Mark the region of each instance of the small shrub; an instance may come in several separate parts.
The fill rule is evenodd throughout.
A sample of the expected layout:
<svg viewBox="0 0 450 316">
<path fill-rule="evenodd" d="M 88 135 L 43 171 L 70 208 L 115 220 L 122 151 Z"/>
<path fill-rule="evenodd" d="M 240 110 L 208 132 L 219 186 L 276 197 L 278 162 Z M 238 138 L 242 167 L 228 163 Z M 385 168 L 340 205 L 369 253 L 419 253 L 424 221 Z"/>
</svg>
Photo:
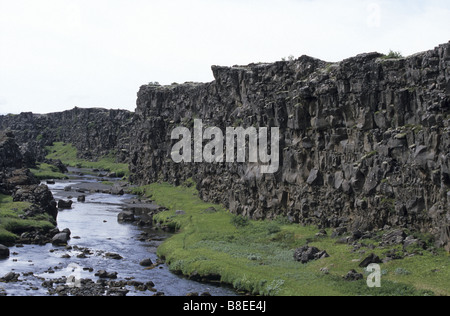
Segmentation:
<svg viewBox="0 0 450 316">
<path fill-rule="evenodd" d="M 277 223 L 273 222 L 272 222 L 267 225 L 267 230 L 269 234 L 274 234 L 280 232 L 281 230 L 280 226 Z"/>
<path fill-rule="evenodd" d="M 249 219 L 241 215 L 237 215 L 232 217 L 231 222 L 236 228 L 239 228 L 248 226 L 250 223 Z"/>
<path fill-rule="evenodd" d="M 404 56 L 400 53 L 402 52 L 390 50 L 388 54 L 384 56 L 383 55 L 383 59 L 395 59 L 404 58 Z"/>
<path fill-rule="evenodd" d="M 407 270 L 402 268 L 398 268 L 395 270 L 395 274 L 398 275 L 409 275 L 412 273 Z"/>
<path fill-rule="evenodd" d="M 261 256 L 255 255 L 256 254 L 251 254 L 246 258 L 249 260 L 253 261 L 257 261 L 261 260 Z"/>
<path fill-rule="evenodd" d="M 278 215 L 275 220 L 275 222 L 279 224 L 280 225 L 288 225 L 292 224 L 291 219 L 290 221 L 289 217 L 282 215 Z"/>
</svg>

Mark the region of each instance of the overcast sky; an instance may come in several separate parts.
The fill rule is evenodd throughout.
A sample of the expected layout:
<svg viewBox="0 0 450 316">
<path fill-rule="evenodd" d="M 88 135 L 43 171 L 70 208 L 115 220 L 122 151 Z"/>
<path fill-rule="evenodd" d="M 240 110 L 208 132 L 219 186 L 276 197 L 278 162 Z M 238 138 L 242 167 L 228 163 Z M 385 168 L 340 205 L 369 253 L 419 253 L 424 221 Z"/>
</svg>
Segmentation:
<svg viewBox="0 0 450 316">
<path fill-rule="evenodd" d="M 361 53 L 375 51 L 386 53 L 391 49 L 407 55 L 433 48 L 450 40 L 450 0 L 371 1 L 359 0 L 192 0 L 0 0 L 0 113 L 17 113 L 25 111 L 44 113 L 66 110 L 75 107 L 102 107 L 135 110 L 136 94 L 141 85 L 153 81 L 163 84 L 190 81 L 208 82 L 213 80 L 210 65 L 243 65 L 255 62 L 273 62 L 290 55 L 298 57 L 304 54 L 328 61 L 338 61 Z"/>
</svg>

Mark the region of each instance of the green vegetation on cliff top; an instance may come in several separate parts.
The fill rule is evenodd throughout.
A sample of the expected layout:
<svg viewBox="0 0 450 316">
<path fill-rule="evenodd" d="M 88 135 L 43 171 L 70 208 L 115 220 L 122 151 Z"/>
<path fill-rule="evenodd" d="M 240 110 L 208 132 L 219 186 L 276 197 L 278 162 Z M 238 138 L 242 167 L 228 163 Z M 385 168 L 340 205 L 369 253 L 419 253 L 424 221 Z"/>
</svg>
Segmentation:
<svg viewBox="0 0 450 316">
<path fill-rule="evenodd" d="M 198 274 L 202 276 L 219 275 L 221 282 L 233 285 L 236 290 L 263 295 L 301 296 L 299 295 L 415 295 L 450 295 L 450 260 L 448 255 L 442 251 L 436 255 L 424 250 L 423 254 L 392 261 L 381 265 L 383 272 L 381 288 L 368 288 L 365 280 L 349 282 L 344 280 L 343 276 L 353 269 L 364 274 L 364 270 L 357 265 L 372 252 L 384 258 L 387 251 L 400 250 L 400 246 L 378 247 L 374 249 L 364 248 L 354 252 L 352 246 L 345 244 L 337 244 L 335 239 L 328 237 L 316 237 L 317 229 L 288 223 L 282 219 L 275 221 L 252 221 L 233 215 L 221 206 L 202 202 L 191 182 L 184 186 L 176 187 L 166 184 L 153 184 L 135 189 L 134 193 L 150 197 L 157 203 L 170 209 L 155 216 L 156 222 L 176 228 L 179 232 L 158 247 L 158 255 L 165 258 L 171 269 L 185 275 Z M 330 257 L 303 265 L 293 259 L 295 249 L 308 244 L 322 250 L 326 250 Z M 368 245 L 378 243 L 367 239 L 363 242 Z M 183 210 L 186 214 L 176 216 L 176 210 Z M 330 274 L 323 274 L 321 268 L 326 268 Z"/>
</svg>

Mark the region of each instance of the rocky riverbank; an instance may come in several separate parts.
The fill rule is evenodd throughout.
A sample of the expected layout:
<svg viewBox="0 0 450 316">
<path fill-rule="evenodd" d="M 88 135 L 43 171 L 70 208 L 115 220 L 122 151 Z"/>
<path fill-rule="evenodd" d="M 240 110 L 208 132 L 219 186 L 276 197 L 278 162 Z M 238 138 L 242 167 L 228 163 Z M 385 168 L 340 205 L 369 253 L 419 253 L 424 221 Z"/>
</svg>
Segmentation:
<svg viewBox="0 0 450 316">
<path fill-rule="evenodd" d="M 152 215 L 164 210 L 149 200 L 127 194 L 129 185 L 117 178 L 109 178 L 106 184 L 90 170 L 69 169 L 68 180 L 49 181 L 48 186 L 57 202 L 65 200 L 67 207 L 58 211 L 58 227 L 51 232 L 49 243 L 35 243 L 32 234 L 24 234 L 21 238 L 30 238 L 29 243 L 17 243 L 6 250 L 9 254 L 0 261 L 0 295 L 79 296 L 155 296 L 166 295 L 175 296 L 199 293 L 206 295 L 233 295 L 232 291 L 215 286 L 202 284 L 182 278 L 171 273 L 163 261 L 156 256 L 156 250 L 162 242 L 172 235 L 159 228 L 153 227 Z M 123 212 L 133 215 L 133 219 L 125 222 L 118 220 Z M 119 187 L 124 191 L 111 190 L 115 187 Z M 0 254 L 5 253 L 1 247 Z"/>
<path fill-rule="evenodd" d="M 12 133 L 1 133 L 0 139 L 0 243 L 28 242 L 40 244 L 48 242 L 53 236 L 55 226 L 58 212 L 56 203 L 51 192 L 46 185 L 42 185 L 25 166 L 23 157 Z"/>
</svg>

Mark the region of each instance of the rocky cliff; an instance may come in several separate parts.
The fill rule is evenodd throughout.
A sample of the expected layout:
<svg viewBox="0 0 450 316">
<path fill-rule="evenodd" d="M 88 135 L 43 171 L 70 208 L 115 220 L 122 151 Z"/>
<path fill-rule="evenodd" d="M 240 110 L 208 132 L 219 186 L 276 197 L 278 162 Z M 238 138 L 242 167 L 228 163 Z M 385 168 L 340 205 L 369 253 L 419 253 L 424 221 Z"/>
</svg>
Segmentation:
<svg viewBox="0 0 450 316">
<path fill-rule="evenodd" d="M 23 162 L 29 165 L 45 156 L 44 147 L 58 141 L 75 144 L 81 158 L 92 159 L 115 152 L 118 162 L 130 162 L 131 180 L 141 185 L 162 180 L 178 185 L 189 178 L 193 178 L 203 199 L 224 204 L 233 212 L 257 219 L 284 216 L 294 222 L 329 227 L 344 226 L 354 230 L 369 230 L 390 226 L 407 228 L 433 234 L 441 247 L 450 243 L 450 43 L 406 58 L 392 59 L 377 53 L 362 54 L 333 64 L 306 56 L 290 61 L 229 67 L 212 66 L 215 81 L 208 83 L 189 83 L 169 86 L 147 85 L 139 88 L 136 113 L 118 110 L 80 109 L 43 115 L 24 113 L 17 115 L 0 116 L 0 130 L 12 129 L 21 148 Z M 257 172 L 259 165 L 254 163 L 174 163 L 171 157 L 173 142 L 171 135 L 174 128 L 184 126 L 192 131 L 195 119 L 201 119 L 205 128 L 217 127 L 224 131 L 228 127 L 278 127 L 280 131 L 280 168 L 276 174 L 262 174 Z M 19 161 L 1 156 L 2 160 Z"/>
<path fill-rule="evenodd" d="M 109 110 L 93 108 L 89 109 L 74 108 L 73 110 L 42 115 L 30 113 L 23 113 L 15 115 L 0 116 L 0 130 L 9 130 L 13 132 L 24 156 L 24 160 L 28 165 L 32 165 L 34 160 L 43 161 L 46 154 L 45 147 L 57 142 L 71 143 L 77 148 L 80 158 L 95 159 L 115 152 L 118 162 L 127 161 L 129 154 L 129 134 L 133 113 L 125 110 Z"/>
<path fill-rule="evenodd" d="M 230 67 L 212 67 L 215 81 L 203 84 L 189 84 L 166 86 L 148 85 L 140 87 L 130 142 L 130 166 L 134 181 L 141 184 L 162 181 L 178 184 L 189 178 L 193 178 L 203 199 L 224 204 L 233 212 L 257 219 L 284 216 L 295 222 L 330 227 L 346 226 L 352 229 L 369 230 L 388 226 L 402 227 L 433 234 L 441 247 L 450 243 L 450 43 L 407 58 L 389 59 L 378 53 L 363 54 L 333 64 L 305 56 L 293 61 Z M 182 126 L 192 129 L 194 119 L 202 119 L 204 127 L 213 126 L 223 129 L 230 126 L 255 127 L 279 127 L 281 166 L 276 174 L 260 174 L 254 171 L 256 165 L 247 163 L 174 163 L 170 157 L 173 144 L 171 133 L 175 127 Z"/>
<path fill-rule="evenodd" d="M 41 185 L 39 180 L 35 178 L 31 172 L 25 167 L 23 157 L 15 140 L 14 136 L 11 132 L 5 133 L 0 132 L 0 194 L 12 196 L 15 201 L 22 201 L 31 203 L 32 205 L 25 213 L 24 218 L 30 218 L 43 213 L 49 214 L 56 222 L 57 214 L 56 203 L 51 192 L 46 185 Z"/>
</svg>

